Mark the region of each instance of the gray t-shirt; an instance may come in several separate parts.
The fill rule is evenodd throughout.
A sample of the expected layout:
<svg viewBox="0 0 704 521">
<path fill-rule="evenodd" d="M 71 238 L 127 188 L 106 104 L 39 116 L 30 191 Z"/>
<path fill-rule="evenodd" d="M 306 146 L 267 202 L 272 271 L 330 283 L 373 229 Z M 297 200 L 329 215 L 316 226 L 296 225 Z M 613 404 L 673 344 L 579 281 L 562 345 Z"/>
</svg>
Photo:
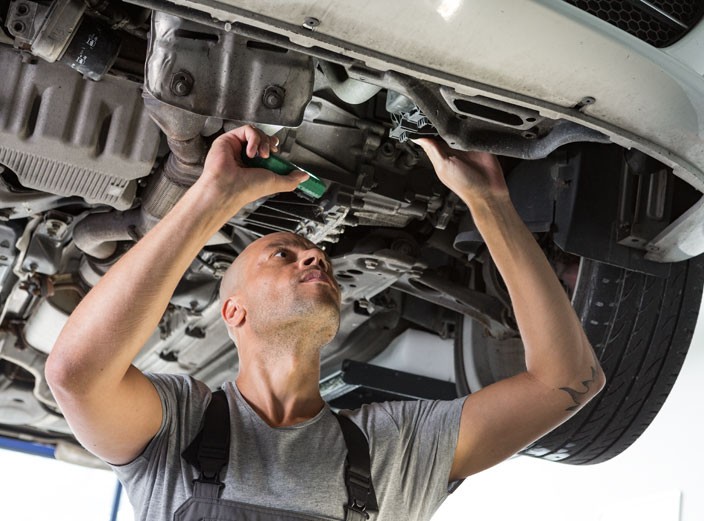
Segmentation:
<svg viewBox="0 0 704 521">
<path fill-rule="evenodd" d="M 343 520 L 347 494 L 344 482 L 345 443 L 338 423 L 327 405 L 317 416 L 297 425 L 277 428 L 270 427 L 246 402 L 233 381 L 223 385 L 229 403 L 232 439 L 222 498 L 335 519 Z M 366 406 L 354 411 L 341 411 L 360 427 L 370 441 L 372 477 L 379 504 L 378 521 L 428 520 L 448 494 L 448 480 L 458 436 L 463 398 L 449 401 L 388 402 Z M 206 385 L 190 377 L 160 374 L 147 374 L 160 394 L 164 413 L 161 428 L 139 457 L 127 464 L 113 466 L 135 510 L 135 518 L 141 521 L 173 520 L 173 513 L 192 495 L 192 481 L 199 476 L 197 471 L 180 457 L 199 430 L 204 412 L 210 400 L 210 392 Z"/>
</svg>

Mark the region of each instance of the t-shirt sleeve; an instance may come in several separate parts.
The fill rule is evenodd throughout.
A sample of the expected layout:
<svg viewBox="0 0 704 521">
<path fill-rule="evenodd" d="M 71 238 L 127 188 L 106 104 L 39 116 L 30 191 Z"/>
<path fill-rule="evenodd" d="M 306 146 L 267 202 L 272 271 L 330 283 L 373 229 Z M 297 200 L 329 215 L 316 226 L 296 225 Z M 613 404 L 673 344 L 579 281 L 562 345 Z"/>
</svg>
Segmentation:
<svg viewBox="0 0 704 521">
<path fill-rule="evenodd" d="M 179 465 L 181 453 L 197 434 L 203 414 L 209 402 L 210 391 L 205 384 L 189 376 L 165 374 L 145 373 L 155 387 L 160 398 L 162 406 L 162 423 L 159 430 L 146 446 L 140 455 L 127 464 L 111 466 L 123 484 L 133 504 L 140 499 L 135 497 L 143 493 L 148 494 L 151 488 L 150 483 L 154 483 L 156 474 L 166 468 L 172 468 Z"/>
<path fill-rule="evenodd" d="M 362 407 L 356 415 L 358 423 L 365 429 L 369 437 L 375 487 L 378 481 L 385 490 L 377 491 L 378 496 L 387 492 L 395 496 L 399 494 L 408 511 L 406 519 L 429 519 L 448 495 L 449 478 L 458 438 L 462 407 L 465 397 L 449 401 L 429 400 L 388 402 Z"/>
</svg>

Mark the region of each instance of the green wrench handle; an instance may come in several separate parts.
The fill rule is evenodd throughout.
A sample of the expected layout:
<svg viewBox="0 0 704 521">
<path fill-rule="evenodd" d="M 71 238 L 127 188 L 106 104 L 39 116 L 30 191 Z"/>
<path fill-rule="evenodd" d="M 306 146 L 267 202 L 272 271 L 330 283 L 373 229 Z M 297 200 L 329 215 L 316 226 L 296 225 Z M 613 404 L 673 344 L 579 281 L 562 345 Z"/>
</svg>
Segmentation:
<svg viewBox="0 0 704 521">
<path fill-rule="evenodd" d="M 306 170 L 274 154 L 270 154 L 268 158 L 264 158 L 257 156 L 253 158 L 249 158 L 246 154 L 246 149 L 242 150 L 242 160 L 248 167 L 263 168 L 280 175 L 285 175 L 294 170 L 302 170 L 308 174 L 309 178 L 297 186 L 296 190 L 310 198 L 315 199 L 320 199 L 326 191 L 327 187 L 318 177 Z"/>
</svg>

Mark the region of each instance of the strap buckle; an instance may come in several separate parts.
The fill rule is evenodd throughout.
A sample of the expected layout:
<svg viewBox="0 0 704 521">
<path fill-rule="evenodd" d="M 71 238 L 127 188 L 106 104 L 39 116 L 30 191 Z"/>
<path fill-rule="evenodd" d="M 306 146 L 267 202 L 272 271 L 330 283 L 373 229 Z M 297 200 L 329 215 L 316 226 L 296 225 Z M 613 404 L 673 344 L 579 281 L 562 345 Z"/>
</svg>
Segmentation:
<svg viewBox="0 0 704 521">
<path fill-rule="evenodd" d="M 357 498 L 353 498 L 351 502 L 346 506 L 347 510 L 351 510 L 361 515 L 366 519 L 370 519 L 370 515 L 366 512 L 367 507 L 365 503 L 358 503 Z"/>
<path fill-rule="evenodd" d="M 219 481 L 216 476 L 213 478 L 206 478 L 202 473 L 199 477 L 193 480 L 193 497 L 209 499 L 217 499 L 220 497 L 225 484 Z"/>
<path fill-rule="evenodd" d="M 350 484 L 352 484 L 365 490 L 368 495 L 371 491 L 371 476 L 357 472 L 350 466 L 347 467 L 347 472 L 349 479 Z"/>
<path fill-rule="evenodd" d="M 218 485 L 221 489 L 225 486 L 223 482 L 220 481 L 218 472 L 211 474 L 205 472 L 201 472 L 198 478 L 196 478 L 191 482 L 195 483 L 197 482 L 212 485 Z"/>
</svg>

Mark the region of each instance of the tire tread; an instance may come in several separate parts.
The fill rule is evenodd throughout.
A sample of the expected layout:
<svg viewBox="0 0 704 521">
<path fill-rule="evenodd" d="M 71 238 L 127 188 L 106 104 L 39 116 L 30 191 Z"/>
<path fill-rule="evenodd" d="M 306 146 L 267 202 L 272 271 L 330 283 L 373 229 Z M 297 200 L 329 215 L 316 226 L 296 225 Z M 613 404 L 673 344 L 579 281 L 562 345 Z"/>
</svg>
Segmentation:
<svg viewBox="0 0 704 521">
<path fill-rule="evenodd" d="M 573 304 L 607 377 L 606 388 L 576 415 L 526 449 L 526 454 L 571 464 L 592 464 L 605 461 L 621 453 L 637 439 L 651 422 L 664 403 L 680 371 L 690 344 L 699 311 L 704 283 L 704 256 L 671 265 L 669 276 L 665 278 L 648 275 L 584 259 L 579 284 L 574 295 Z M 591 303 L 599 301 L 608 305 L 596 306 Z"/>
</svg>

